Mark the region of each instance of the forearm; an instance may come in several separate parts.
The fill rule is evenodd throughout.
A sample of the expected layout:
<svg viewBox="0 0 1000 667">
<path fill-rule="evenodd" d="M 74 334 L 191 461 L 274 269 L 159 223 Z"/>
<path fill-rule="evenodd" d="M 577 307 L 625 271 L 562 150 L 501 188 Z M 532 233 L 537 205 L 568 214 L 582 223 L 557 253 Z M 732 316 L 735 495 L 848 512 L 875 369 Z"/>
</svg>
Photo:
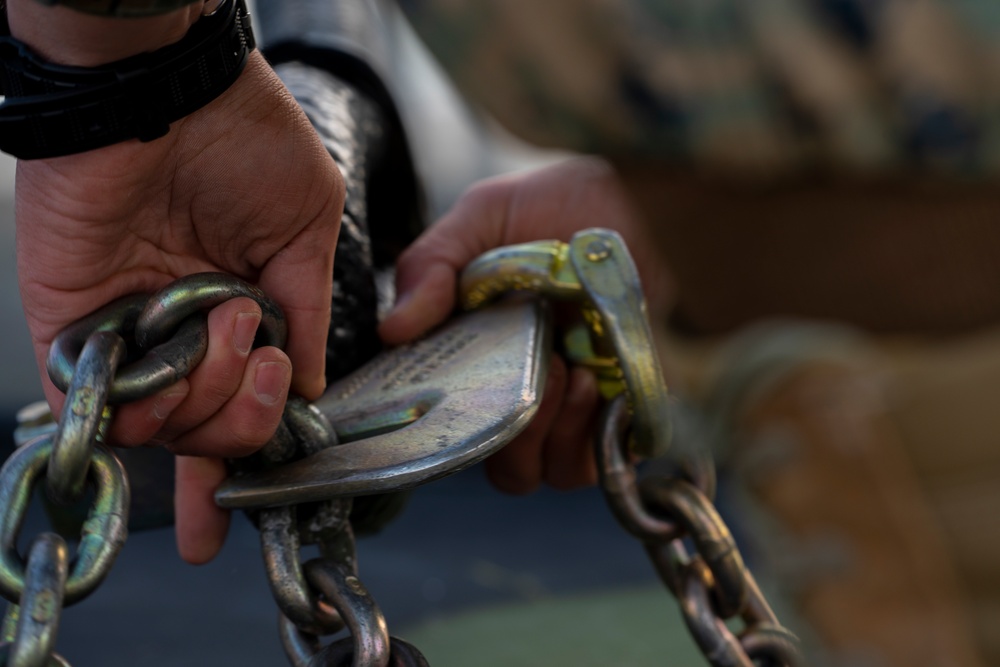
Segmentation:
<svg viewBox="0 0 1000 667">
<path fill-rule="evenodd" d="M 138 18 L 109 17 L 86 14 L 64 6 L 46 6 L 34 0 L 7 0 L 7 14 L 12 35 L 27 44 L 37 53 L 51 62 L 80 66 L 95 66 L 118 60 L 136 54 L 157 49 L 180 40 L 201 15 L 205 5 L 202 0 L 164 14 Z"/>
</svg>

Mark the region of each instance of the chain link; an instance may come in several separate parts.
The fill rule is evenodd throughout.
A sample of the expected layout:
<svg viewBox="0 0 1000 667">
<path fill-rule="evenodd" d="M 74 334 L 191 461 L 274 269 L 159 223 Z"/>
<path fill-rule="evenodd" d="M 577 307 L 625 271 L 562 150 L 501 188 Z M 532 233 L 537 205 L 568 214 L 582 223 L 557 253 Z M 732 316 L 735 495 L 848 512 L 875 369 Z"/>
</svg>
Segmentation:
<svg viewBox="0 0 1000 667">
<path fill-rule="evenodd" d="M 105 445 L 97 444 L 94 449 L 90 464 L 89 478 L 95 488 L 95 494 L 70 569 L 65 592 L 65 605 L 71 605 L 86 597 L 104 580 L 125 540 L 129 497 L 129 490 L 124 470 L 116 457 Z M 33 488 L 45 473 L 53 447 L 52 436 L 43 436 L 17 449 L 0 471 L 0 592 L 8 601 L 16 602 L 25 590 L 26 562 L 17 550 L 17 541 L 29 504 Z"/>
<path fill-rule="evenodd" d="M 11 604 L 8 613 L 17 616 L 16 627 L 7 658 L 7 667 L 43 667 L 53 652 L 61 614 L 69 563 L 66 543 L 60 536 L 50 533 L 43 533 L 35 538 L 30 549 L 24 591 L 17 605 Z"/>
<path fill-rule="evenodd" d="M 56 433 L 43 435 L 22 445 L 0 470 L 0 593 L 12 603 L 4 624 L 10 641 L 0 648 L 0 664 L 22 667 L 66 664 L 62 658 L 52 653 L 61 609 L 86 597 L 103 581 L 125 541 L 130 489 L 122 465 L 113 452 L 102 444 L 113 415 L 109 405 L 148 397 L 182 379 L 201 361 L 207 350 L 207 321 L 203 312 L 232 297 L 247 296 L 259 302 L 264 314 L 258 338 L 268 344 L 284 345 L 286 330 L 279 308 L 256 288 L 220 274 L 198 274 L 177 282 L 152 297 L 139 296 L 125 297 L 67 327 L 53 342 L 47 364 L 52 382 L 67 394 Z M 16 546 L 34 486 L 44 477 L 50 499 L 65 506 L 83 498 L 89 480 L 95 492 L 72 564 L 66 562 L 66 547 L 62 539 L 46 533 L 36 538 L 27 564 Z M 130 363 L 118 368 L 128 355 L 126 340 L 138 342 Z"/>
<path fill-rule="evenodd" d="M 711 665 L 752 667 L 757 660 L 773 666 L 796 667 L 804 664 L 797 648 L 797 638 L 780 624 L 744 563 L 732 535 L 706 495 L 690 482 L 679 478 L 647 478 L 638 483 L 635 466 L 626 462 L 627 432 L 631 421 L 623 397 L 610 403 L 602 418 L 601 437 L 596 445 L 601 488 L 615 516 L 626 529 L 642 541 L 661 579 L 678 601 L 689 631 Z M 737 636 L 728 627 L 727 620 L 741 618 L 746 629 Z M 684 541 L 690 541 L 695 550 L 690 552 Z"/>
<path fill-rule="evenodd" d="M 265 569 L 272 593 L 278 606 L 285 618 L 292 622 L 302 632 L 317 636 L 338 633 L 345 625 L 335 610 L 309 587 L 299 557 L 301 543 L 294 507 L 281 507 L 262 510 L 259 517 L 260 538 Z"/>
<path fill-rule="evenodd" d="M 460 289 L 466 308 L 478 307 L 511 290 L 524 290 L 578 303 L 589 335 L 581 337 L 577 329 L 564 344 L 569 360 L 595 369 L 605 397 L 612 399 L 603 415 L 595 449 L 601 486 L 610 509 L 625 529 L 643 542 L 662 581 L 677 599 L 690 632 L 710 665 L 752 667 L 757 660 L 776 667 L 796 667 L 803 664 L 794 635 L 780 625 L 745 565 L 731 533 L 712 504 L 715 488 L 715 469 L 708 454 L 674 457 L 675 476 L 640 481 L 633 460 L 667 455 L 670 434 L 668 395 L 657 356 L 635 267 L 621 238 L 612 231 L 592 229 L 577 233 L 568 244 L 549 241 L 512 246 L 487 253 L 471 263 L 461 280 Z M 747 628 L 737 636 L 728 629 L 727 620 L 741 618 Z M 693 544 L 694 552 L 689 552 L 685 542 Z"/>
<path fill-rule="evenodd" d="M 349 667 L 360 664 L 354 660 L 353 646 L 348 640 L 341 640 L 330 645 L 317 654 L 309 664 L 309 667 Z M 390 643 L 387 667 L 429 667 L 426 659 L 414 646 L 396 637 L 390 637 Z"/>
<path fill-rule="evenodd" d="M 243 281 L 219 273 L 202 273 L 180 279 L 147 299 L 134 327 L 136 344 L 142 349 L 152 349 L 169 340 L 172 332 L 179 331 L 184 322 L 193 316 L 204 313 L 229 300 L 242 297 L 252 299 L 261 307 L 262 315 L 255 343 L 259 345 L 284 348 L 287 336 L 287 327 L 280 307 L 259 288 Z"/>
<path fill-rule="evenodd" d="M 247 513 L 257 519 L 267 579 L 282 616 L 279 631 L 288 658 L 293 664 L 324 665 L 327 648 L 322 647 L 320 637 L 334 635 L 346 628 L 350 635 L 345 641 L 357 667 L 384 667 L 389 664 L 390 646 L 384 616 L 358 578 L 354 535 L 350 522 L 352 498 L 336 497 L 321 502 L 269 508 Z M 259 452 L 259 460 L 249 468 L 273 467 L 300 459 L 337 444 L 337 436 L 331 424 L 320 412 L 298 397 L 288 401 L 277 436 Z M 322 556 L 303 564 L 299 561 L 301 546 L 318 544 Z"/>
<path fill-rule="evenodd" d="M 106 406 L 114 374 L 125 352 L 125 341 L 114 332 L 96 332 L 88 338 L 78 359 L 75 372 L 67 391 L 52 450 L 50 464 L 46 472 L 47 490 L 50 498 L 59 504 L 68 505 L 79 500 L 83 495 L 94 443 L 103 439 L 112 415 Z"/>
<path fill-rule="evenodd" d="M 113 405 L 132 402 L 151 396 L 185 378 L 204 358 L 208 347 L 208 330 L 206 316 L 198 314 L 186 319 L 170 339 L 142 353 L 137 359 L 117 370 L 107 401 Z M 134 327 L 148 299 L 146 295 L 133 295 L 118 300 L 70 325 L 54 339 L 47 358 L 47 371 L 54 385 L 64 393 L 68 390 L 80 355 L 87 340 L 94 332 L 107 331 L 118 333 L 126 340 L 134 339 Z M 214 279 L 198 273 L 168 290 L 185 291 L 190 283 Z"/>
<path fill-rule="evenodd" d="M 358 578 L 353 568 L 329 559 L 315 559 L 306 563 L 304 569 L 308 582 L 324 595 L 340 613 L 353 639 L 353 656 L 352 664 L 356 667 L 385 667 L 389 664 L 390 652 L 390 642 L 385 619 L 374 600 Z"/>
<path fill-rule="evenodd" d="M 30 624 L 15 605 L 5 624 L 8 636 L 0 647 L 0 665 L 66 665 L 52 650 L 62 600 L 69 605 L 88 595 L 104 578 L 125 538 L 129 490 L 120 461 L 101 442 L 112 416 L 108 406 L 145 398 L 178 381 L 199 364 L 207 349 L 206 311 L 233 297 L 250 297 L 259 303 L 264 314 L 257 343 L 282 346 L 286 336 L 285 321 L 276 305 L 256 288 L 221 274 L 202 274 L 181 279 L 153 296 L 124 298 L 68 327 L 53 343 L 47 365 L 54 384 L 69 394 L 57 434 L 41 436 L 18 449 L 0 472 L 0 594 L 30 610 Z M 706 455 L 678 457 L 676 477 L 640 482 L 630 458 L 664 455 L 669 441 L 668 400 L 635 269 L 619 236 L 603 230 L 585 230 L 568 243 L 546 242 L 497 250 L 472 263 L 461 279 L 466 306 L 478 306 L 511 289 L 526 289 L 579 303 L 584 323 L 566 343 L 569 360 L 596 370 L 604 396 L 614 399 L 604 415 L 596 449 L 602 486 L 611 508 L 624 527 L 643 542 L 665 584 L 678 599 L 690 631 L 712 665 L 802 665 L 794 636 L 779 624 L 745 566 L 730 533 L 711 503 L 715 483 L 714 468 Z M 389 636 L 382 612 L 358 578 L 350 497 L 324 497 L 315 502 L 248 511 L 260 529 L 266 572 L 280 612 L 279 634 L 290 661 L 297 667 L 424 667 L 428 663 L 413 646 Z M 45 536 L 37 538 L 27 565 L 15 547 L 32 490 L 43 475 L 53 498 L 67 503 L 81 498 L 88 480 L 96 492 L 74 561 L 65 564 L 67 550 Z M 234 476 L 275 468 L 339 445 L 333 427 L 316 408 L 293 396 L 273 439 L 255 454 L 233 463 Z M 302 545 L 319 546 L 320 558 L 300 563 Z M 347 629 L 349 636 L 323 646 L 320 639 Z M 741 618 L 746 629 L 735 635 L 726 622 Z M 14 631 L 13 615 L 21 615 Z"/>
<path fill-rule="evenodd" d="M 339 640 L 323 647 L 317 638 L 302 632 L 291 622 L 282 616 L 279 620 L 280 624 L 279 632 L 283 646 L 290 659 L 292 667 L 350 667 L 357 664 L 354 660 L 354 642 L 350 637 Z M 396 637 L 390 637 L 387 667 L 429 667 L 429 663 L 419 650 L 407 642 Z"/>
<path fill-rule="evenodd" d="M 112 419 L 111 405 L 149 397 L 187 375 L 203 358 L 207 349 L 206 311 L 230 299 L 249 296 L 260 305 L 263 315 L 255 344 L 283 346 L 288 332 L 280 309 L 257 288 L 222 274 L 200 274 L 180 279 L 151 297 L 125 297 L 67 327 L 52 344 L 47 366 L 53 383 L 68 394 L 58 429 L 23 445 L 0 471 L 0 595 L 37 606 L 38 594 L 31 593 L 32 579 L 15 547 L 34 485 L 44 476 L 52 498 L 66 504 L 81 499 L 88 479 L 97 491 L 57 609 L 82 599 L 102 581 L 124 541 L 129 488 L 120 461 L 101 443 Z M 318 502 L 247 512 L 261 529 L 261 540 L 268 579 L 282 615 L 282 638 L 293 664 L 333 664 L 341 653 L 356 665 L 426 665 L 418 651 L 399 641 L 391 645 L 382 613 L 357 577 L 354 537 L 350 522 L 351 498 L 330 498 Z M 288 400 L 279 429 L 260 451 L 233 464 L 233 474 L 276 467 L 338 444 L 333 426 L 315 407 L 294 396 Z M 46 639 L 29 639 L 23 619 L 1 650 L 19 665 L 64 664 L 51 650 L 57 624 L 31 630 Z M 350 632 L 346 648 L 339 641 L 324 649 L 317 636 L 338 633 L 346 627 Z M 300 564 L 300 547 L 317 543 L 322 558 Z M 58 555 L 37 555 L 46 566 L 58 569 Z M 18 607 L 14 606 L 7 624 L 12 627 Z M 393 657 L 397 643 L 403 660 Z M 127 351 L 125 340 L 138 346 Z"/>
</svg>

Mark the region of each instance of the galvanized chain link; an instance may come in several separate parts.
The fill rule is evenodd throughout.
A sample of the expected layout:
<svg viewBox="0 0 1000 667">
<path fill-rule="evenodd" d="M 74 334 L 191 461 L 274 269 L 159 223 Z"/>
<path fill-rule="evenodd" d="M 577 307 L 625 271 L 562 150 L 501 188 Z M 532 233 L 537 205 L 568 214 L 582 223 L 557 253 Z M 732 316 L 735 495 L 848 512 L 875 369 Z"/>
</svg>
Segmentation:
<svg viewBox="0 0 1000 667">
<path fill-rule="evenodd" d="M 62 607 L 80 601 L 92 592 L 105 578 L 125 541 L 129 498 L 129 489 L 124 470 L 112 451 L 100 443 L 93 445 L 85 473 L 95 491 L 73 560 L 67 564 L 66 544 L 54 535 L 44 534 L 35 538 L 27 563 L 17 550 L 18 537 L 27 512 L 33 489 L 52 466 L 55 436 L 49 433 L 20 446 L 0 470 L 0 592 L 12 605 L 7 616 L 18 615 L 17 630 L 3 648 L 0 664 L 21 665 L 63 665 L 65 660 L 51 653 Z"/>
<path fill-rule="evenodd" d="M 248 296 L 259 302 L 264 313 L 260 336 L 269 344 L 284 344 L 285 324 L 277 306 L 255 287 L 220 274 L 202 274 L 179 281 L 151 298 L 139 295 L 123 298 L 68 326 L 53 342 L 47 363 L 52 382 L 67 395 L 55 432 L 43 434 L 23 444 L 0 469 L 0 593 L 10 601 L 0 664 L 23 666 L 66 664 L 52 653 L 61 609 L 86 597 L 104 580 L 125 541 L 130 490 L 122 463 L 103 442 L 112 420 L 112 404 L 128 402 L 151 396 L 187 375 L 203 358 L 207 350 L 207 322 L 203 312 L 235 296 Z M 82 500 L 89 482 L 95 491 L 73 561 L 68 563 L 65 542 L 48 532 L 35 538 L 28 562 L 17 551 L 17 542 L 33 489 L 44 476 L 49 499 L 64 506 Z M 131 353 L 139 358 L 120 368 L 127 355 L 126 340 L 139 344 Z"/>
<path fill-rule="evenodd" d="M 689 481 L 677 478 L 647 478 L 639 482 L 635 466 L 628 458 L 627 434 L 631 420 L 623 397 L 613 401 L 602 416 L 602 430 L 596 448 L 601 487 L 612 511 L 623 527 L 642 541 L 662 581 L 678 599 L 690 633 L 712 665 L 753 665 L 756 661 L 768 665 L 793 667 L 804 664 L 797 650 L 795 636 L 780 624 L 761 593 L 752 575 L 745 565 L 732 535 L 706 495 Z M 740 618 L 746 628 L 735 636 L 725 622 Z M 694 554 L 685 545 L 686 539 L 694 546 Z"/>
<path fill-rule="evenodd" d="M 497 249 L 480 257 L 467 268 L 459 285 L 465 308 L 476 308 L 511 290 L 524 290 L 580 304 L 586 330 L 582 337 L 577 330 L 567 337 L 565 348 L 568 359 L 594 369 L 605 397 L 613 399 L 602 417 L 596 453 L 601 486 L 610 508 L 624 528 L 643 542 L 663 582 L 678 601 L 690 632 L 710 665 L 752 667 L 757 663 L 775 667 L 796 667 L 803 664 L 795 636 L 779 623 L 742 559 L 732 535 L 714 507 L 715 473 L 710 457 L 683 455 L 673 462 L 677 475 L 639 482 L 633 460 L 667 455 L 670 434 L 668 395 L 657 356 L 636 269 L 620 236 L 607 230 L 589 229 L 576 234 L 568 244 L 550 240 Z M 741 618 L 746 628 L 738 635 L 729 630 L 727 620 Z M 686 542 L 693 544 L 694 552 L 689 552 Z"/>
<path fill-rule="evenodd" d="M 129 497 L 129 491 L 124 469 L 109 448 L 97 444 L 90 462 L 89 478 L 96 490 L 71 566 L 65 592 L 65 605 L 74 604 L 88 595 L 102 582 L 125 540 Z M 0 592 L 8 601 L 16 602 L 25 591 L 26 560 L 17 552 L 17 541 L 28 507 L 33 489 L 47 469 L 53 449 L 52 436 L 44 436 L 22 446 L 8 459 L 0 473 Z"/>
<path fill-rule="evenodd" d="M 280 308 L 257 288 L 224 274 L 198 274 L 176 281 L 153 296 L 127 296 L 70 325 L 53 341 L 47 366 L 53 383 L 68 394 L 56 430 L 25 442 L 0 470 L 0 593 L 13 603 L 5 625 L 9 630 L 0 647 L 0 665 L 66 665 L 64 659 L 52 653 L 60 609 L 87 596 L 104 579 L 125 539 L 129 491 L 123 467 L 112 451 L 102 444 L 113 417 L 111 405 L 147 398 L 183 378 L 201 362 L 208 348 L 206 311 L 234 297 L 249 297 L 260 305 L 263 315 L 255 343 L 283 347 L 287 330 Z M 281 635 L 293 665 L 426 665 L 416 648 L 388 636 L 383 615 L 358 579 L 353 532 L 350 522 L 351 498 L 335 497 L 318 502 L 263 509 L 250 513 L 260 528 L 265 567 L 282 618 Z M 27 565 L 15 548 L 34 485 L 44 476 L 51 500 L 65 505 L 82 499 L 88 480 L 96 492 L 76 555 L 63 585 L 44 572 L 59 572 L 66 550 L 51 547 L 51 534 L 40 535 Z M 255 454 L 234 463 L 234 473 L 273 468 L 337 445 L 336 433 L 326 418 L 313 406 L 293 395 L 287 402 L 280 426 L 268 444 Z M 300 547 L 317 543 L 322 557 L 300 564 Z M 317 637 L 338 633 L 346 627 L 352 635 L 323 648 Z M 126 350 L 126 340 L 139 347 Z"/>
<path fill-rule="evenodd" d="M 336 641 L 323 648 L 317 638 L 301 632 L 289 621 L 282 617 L 280 628 L 281 639 L 287 655 L 290 656 L 293 667 L 349 667 L 360 664 L 366 666 L 364 655 L 356 660 L 354 656 L 354 641 L 349 637 Z M 429 667 L 427 660 L 413 645 L 397 637 L 390 637 L 389 642 L 387 667 Z"/>
<path fill-rule="evenodd" d="M 112 380 L 125 351 L 125 341 L 114 332 L 96 332 L 88 338 L 78 360 L 75 372 L 70 383 L 54 440 L 50 463 L 46 472 L 47 490 L 50 498 L 59 504 L 68 505 L 80 499 L 83 495 L 94 444 L 103 439 L 110 424 L 111 412 L 106 407 Z"/>
<path fill-rule="evenodd" d="M 565 338 L 563 349 L 568 361 L 594 370 L 603 396 L 608 399 L 623 393 L 627 398 L 630 411 L 635 414 L 631 445 L 636 454 L 645 458 L 661 457 L 668 452 L 671 434 L 667 389 L 656 350 L 637 269 L 621 237 L 613 231 L 595 228 L 578 232 L 568 243 L 541 241 L 504 247 L 485 253 L 467 266 L 460 279 L 459 292 L 463 309 L 478 308 L 511 291 L 528 291 L 556 300 L 578 304 L 583 320 L 582 325 L 571 329 Z M 714 465 L 706 452 L 694 452 L 675 457 L 677 465 L 684 475 L 713 497 L 716 483 Z"/>
<path fill-rule="evenodd" d="M 9 604 L 4 624 L 10 635 L 5 664 L 9 667 L 41 667 L 49 663 L 53 652 L 62 609 L 69 564 L 67 545 L 61 536 L 50 533 L 43 533 L 35 538 L 30 549 L 25 581 L 25 587 L 18 604 Z M 54 656 L 56 662 L 62 659 Z"/>
<path fill-rule="evenodd" d="M 343 629 L 344 623 L 336 610 L 318 596 L 309 586 L 300 561 L 301 541 L 294 507 L 281 507 L 262 510 L 259 515 L 258 524 L 266 573 L 274 597 L 282 614 L 301 631 L 316 636 L 334 634 Z"/>
<path fill-rule="evenodd" d="M 644 542 L 664 582 L 679 599 L 690 629 L 712 665 L 800 665 L 794 637 L 778 623 L 741 559 L 731 536 L 711 504 L 716 477 L 708 457 L 680 457 L 675 478 L 639 485 L 627 450 L 646 458 L 666 453 L 669 440 L 667 393 L 654 348 L 636 271 L 619 237 L 603 230 L 586 230 L 567 244 L 544 242 L 498 250 L 471 264 L 461 279 L 466 306 L 480 305 L 510 289 L 527 289 L 580 303 L 588 333 L 571 339 L 565 349 L 571 360 L 595 369 L 605 397 L 619 397 L 604 418 L 603 436 L 598 447 L 602 485 L 613 509 L 626 528 Z M 220 274 L 202 274 L 179 280 L 152 297 L 127 297 L 68 327 L 51 346 L 48 369 L 55 385 L 69 392 L 57 435 L 43 435 L 21 447 L 0 471 L 0 595 L 35 610 L 45 606 L 34 591 L 59 579 L 39 571 L 59 571 L 59 552 L 46 543 L 27 565 L 15 548 L 33 485 L 44 475 L 53 498 L 67 503 L 80 498 L 88 479 L 97 492 L 63 588 L 65 605 L 80 600 L 102 581 L 124 540 L 129 490 L 121 464 L 101 441 L 112 419 L 108 406 L 149 396 L 176 382 L 198 365 L 208 349 L 205 311 L 233 297 L 250 297 L 259 303 L 264 314 L 257 342 L 282 346 L 287 332 L 278 307 L 254 287 Z M 297 667 L 414 667 L 428 664 L 415 648 L 388 635 L 383 615 L 358 578 L 349 498 L 325 493 L 299 505 L 286 499 L 250 513 L 260 528 L 266 571 L 281 614 L 279 632 L 290 661 Z M 288 463 L 338 447 L 334 428 L 318 410 L 299 399 L 291 398 L 274 438 L 260 451 L 234 465 L 236 475 L 283 469 Z M 11 643 L 0 645 L 0 665 L 15 655 L 24 664 L 63 665 L 64 661 L 50 652 L 59 615 L 41 617 L 12 629 L 13 615 L 6 624 Z M 302 564 L 299 552 L 305 544 L 318 544 L 321 557 Z M 347 628 L 349 636 L 323 647 L 319 638 Z M 739 616 L 747 628 L 735 636 L 725 622 Z M 135 341 L 140 347 L 129 357 L 124 341 Z M 688 553 L 684 540 L 694 543 L 695 553 Z"/>
<path fill-rule="evenodd" d="M 335 497 L 316 503 L 268 507 L 255 512 L 259 530 L 267 578 L 279 610 L 279 632 L 286 655 L 295 667 L 353 664 L 357 667 L 384 667 L 390 664 L 391 646 L 384 616 L 357 576 L 355 541 L 350 519 L 352 498 Z M 288 401 L 279 436 L 261 450 L 260 457 L 269 466 L 276 466 L 296 460 L 337 444 L 336 432 L 320 412 L 300 399 Z M 321 556 L 304 564 L 300 562 L 300 547 L 317 543 Z M 347 628 L 348 638 L 324 647 L 319 638 L 336 634 Z"/>
</svg>

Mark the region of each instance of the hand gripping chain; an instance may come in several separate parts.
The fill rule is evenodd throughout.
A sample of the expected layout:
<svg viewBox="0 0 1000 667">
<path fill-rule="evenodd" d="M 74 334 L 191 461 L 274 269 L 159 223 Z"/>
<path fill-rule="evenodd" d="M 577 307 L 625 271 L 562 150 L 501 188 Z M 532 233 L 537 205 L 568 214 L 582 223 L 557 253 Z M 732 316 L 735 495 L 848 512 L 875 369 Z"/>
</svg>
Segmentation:
<svg viewBox="0 0 1000 667">
<path fill-rule="evenodd" d="M 549 347 L 546 311 L 536 303 L 505 302 L 457 318 L 423 341 L 389 351 L 331 387 L 315 405 L 292 396 L 274 438 L 256 454 L 231 463 L 232 476 L 216 494 L 219 505 L 245 508 L 260 531 L 266 572 L 280 612 L 280 638 L 294 667 L 419 667 L 428 663 L 412 645 L 389 636 L 383 616 L 358 577 L 350 514 L 352 497 L 412 487 L 468 467 L 504 446 L 529 422 L 539 403 Z M 57 666 L 69 664 L 52 652 L 62 607 L 84 598 L 104 579 L 125 539 L 130 490 L 121 463 L 103 441 L 117 404 L 149 396 L 185 376 L 201 361 L 207 348 L 206 310 L 238 295 L 255 299 L 265 312 L 257 343 L 283 346 L 286 330 L 280 310 L 258 289 L 225 275 L 203 274 L 180 279 L 152 297 L 132 296 L 118 301 L 68 327 L 52 345 L 48 366 L 54 384 L 68 393 L 57 431 L 42 434 L 24 443 L 0 470 L 0 593 L 11 602 L 3 624 L 0 665 Z M 678 457 L 675 477 L 638 482 L 634 459 L 664 455 L 668 446 L 667 399 L 634 266 L 617 234 L 587 229 L 568 243 L 544 242 L 499 249 L 472 263 L 463 276 L 460 290 L 466 308 L 477 308 L 514 289 L 579 303 L 584 325 L 570 330 L 564 350 L 570 360 L 594 369 L 609 404 L 596 445 L 602 488 L 622 526 L 642 540 L 665 584 L 679 600 L 691 632 L 712 665 L 801 665 L 794 637 L 777 622 L 742 561 L 730 534 L 711 504 L 715 471 L 704 457 Z M 50 499 L 60 503 L 80 502 L 88 486 L 95 490 L 76 554 L 71 558 L 63 539 L 45 532 L 34 539 L 27 561 L 15 547 L 33 487 L 44 477 Z M 298 552 L 306 544 L 317 544 L 320 557 L 303 563 Z M 746 630 L 734 635 L 725 621 L 742 618 Z M 346 630 L 349 636 L 323 645 L 320 638 Z"/>
</svg>

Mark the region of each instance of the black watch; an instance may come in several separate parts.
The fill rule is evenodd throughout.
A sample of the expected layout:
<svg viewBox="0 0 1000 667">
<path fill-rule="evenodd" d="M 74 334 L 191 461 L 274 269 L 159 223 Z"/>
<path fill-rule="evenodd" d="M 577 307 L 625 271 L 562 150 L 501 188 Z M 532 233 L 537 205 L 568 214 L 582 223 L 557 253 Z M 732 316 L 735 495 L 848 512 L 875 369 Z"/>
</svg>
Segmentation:
<svg viewBox="0 0 1000 667">
<path fill-rule="evenodd" d="M 25 160 L 75 154 L 135 138 L 146 142 L 166 135 L 169 124 L 202 108 L 230 87 L 241 73 L 255 45 L 245 0 L 225 0 L 216 12 L 197 21 L 182 40 L 161 49 L 97 67 L 88 68 L 57 65 L 42 60 L 19 41 L 10 36 L 5 24 L 0 41 L 0 89 L 6 97 L 0 107 L 0 150 Z"/>
</svg>

